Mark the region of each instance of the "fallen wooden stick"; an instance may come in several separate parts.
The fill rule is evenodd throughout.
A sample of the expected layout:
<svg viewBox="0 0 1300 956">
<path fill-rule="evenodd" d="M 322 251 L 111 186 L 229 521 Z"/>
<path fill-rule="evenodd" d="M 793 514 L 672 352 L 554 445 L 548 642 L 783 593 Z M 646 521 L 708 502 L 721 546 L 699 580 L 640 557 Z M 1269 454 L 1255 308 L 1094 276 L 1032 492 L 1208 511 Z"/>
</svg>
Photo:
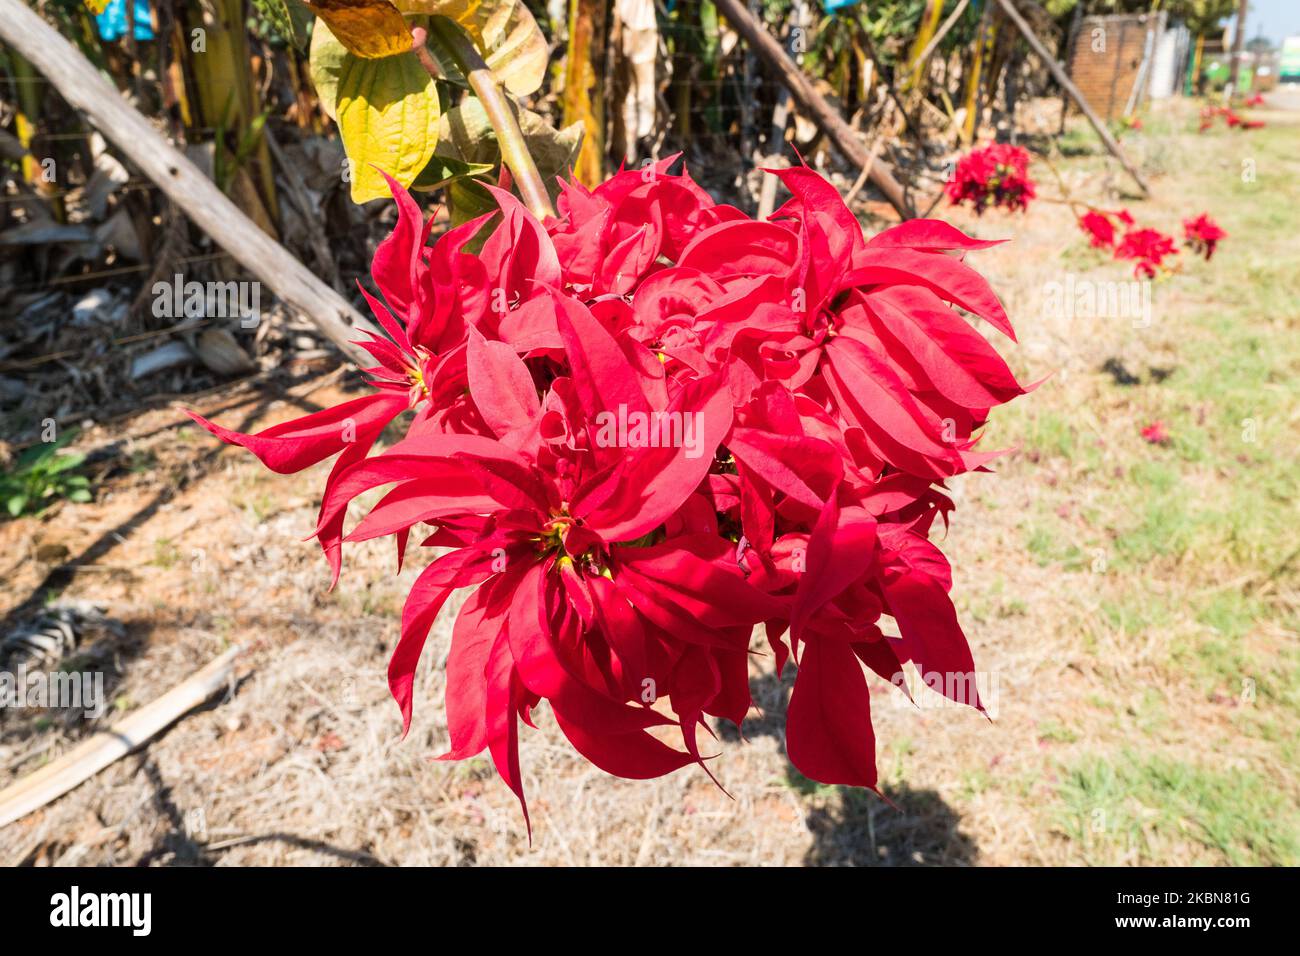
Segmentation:
<svg viewBox="0 0 1300 956">
<path fill-rule="evenodd" d="M 67 793 L 123 756 L 147 742 L 181 716 L 204 702 L 230 683 L 235 660 L 243 648 L 237 646 L 228 650 L 179 685 L 120 721 L 109 730 L 98 732 L 62 756 L 0 791 L 0 827 L 5 826 Z"/>
<path fill-rule="evenodd" d="M 364 330 L 380 334 L 376 327 L 276 241 L 267 235 L 125 100 L 119 93 L 73 45 L 20 0 L 0 0 L 0 37 L 36 67 L 74 108 L 78 109 L 207 234 L 245 268 L 264 282 L 284 303 L 307 317 L 349 357 L 369 367 L 374 358 L 353 343 Z"/>
<path fill-rule="evenodd" d="M 776 71 L 799 105 L 844 157 L 856 167 L 869 169 L 869 179 L 882 193 L 903 219 L 915 218 L 915 212 L 904 191 L 886 163 L 871 160 L 866 144 L 815 88 L 778 42 L 739 0 L 715 0 L 715 6 L 754 50 Z M 7 3 L 17 0 L 2 0 Z"/>
<path fill-rule="evenodd" d="M 1010 0 L 996 0 L 1003 11 L 1024 36 L 1031 47 L 1048 68 L 1053 76 L 1088 119 L 1108 150 L 1121 164 L 1146 196 L 1151 192 L 1146 182 L 1124 153 L 1119 144 L 1059 64 L 1018 11 Z"/>
</svg>

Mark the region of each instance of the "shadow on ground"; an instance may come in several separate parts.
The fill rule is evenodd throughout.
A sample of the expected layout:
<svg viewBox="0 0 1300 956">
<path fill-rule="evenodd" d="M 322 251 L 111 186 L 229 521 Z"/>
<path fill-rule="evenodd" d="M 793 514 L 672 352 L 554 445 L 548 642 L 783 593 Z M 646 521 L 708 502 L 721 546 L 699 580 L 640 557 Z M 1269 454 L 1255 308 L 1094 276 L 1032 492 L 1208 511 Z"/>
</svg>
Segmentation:
<svg viewBox="0 0 1300 956">
<path fill-rule="evenodd" d="M 973 840 L 960 830 L 960 816 L 933 790 L 915 790 L 905 784 L 884 784 L 879 795 L 859 788 L 822 785 L 805 777 L 786 759 L 786 784 L 805 798 L 823 795 L 826 803 L 806 810 L 805 820 L 814 840 L 803 861 L 808 866 L 966 866 L 977 863 L 979 851 Z M 744 723 L 744 737 L 750 739 L 764 735 L 775 737 L 784 752 L 785 711 L 795 672 L 793 667 L 787 667 L 782 681 L 770 674 L 751 681 L 751 695 L 762 716 Z M 724 739 L 738 741 L 742 736 L 731 723 L 721 722 L 718 733 Z"/>
</svg>

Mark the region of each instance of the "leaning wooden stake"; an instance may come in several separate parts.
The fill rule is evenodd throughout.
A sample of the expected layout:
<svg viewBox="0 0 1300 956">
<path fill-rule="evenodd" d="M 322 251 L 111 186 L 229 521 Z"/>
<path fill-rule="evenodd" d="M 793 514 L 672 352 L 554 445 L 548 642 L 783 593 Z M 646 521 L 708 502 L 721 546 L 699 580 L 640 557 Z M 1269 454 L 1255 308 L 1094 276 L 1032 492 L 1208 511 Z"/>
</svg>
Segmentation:
<svg viewBox="0 0 1300 956">
<path fill-rule="evenodd" d="M 777 41 L 749 11 L 741 0 L 715 0 L 715 5 L 751 47 L 777 72 L 800 106 L 847 160 L 859 168 L 870 168 L 869 178 L 904 219 L 914 218 L 916 214 L 903 190 L 886 163 L 872 160 L 866 145 L 833 107 L 814 89 L 812 84 Z"/>
<path fill-rule="evenodd" d="M 1062 67 L 1051 54 L 1017 10 L 1011 0 L 996 0 L 1003 11 L 1024 36 L 1033 50 L 1043 61 L 1053 76 L 1088 119 L 1109 151 L 1123 166 L 1146 196 L 1150 193 L 1149 187 L 1137 169 L 1128 159 L 1115 139 L 1067 75 Z"/>
<path fill-rule="evenodd" d="M 120 721 L 109 730 L 98 732 L 56 760 L 12 784 L 0 792 L 0 828 L 7 825 L 70 791 L 123 756 L 147 742 L 181 716 L 204 702 L 230 683 L 236 658 L 243 648 L 237 646 L 227 651 L 167 693 Z"/>
<path fill-rule="evenodd" d="M 206 233 L 252 274 L 265 283 L 285 304 L 302 313 L 351 358 L 372 366 L 373 357 L 352 343 L 364 330 L 380 334 L 377 328 L 277 242 L 269 237 L 127 102 L 81 53 L 38 15 L 18 0 L 0 0 L 0 38 L 33 64 L 50 81 L 69 104 L 78 109 Z"/>
</svg>

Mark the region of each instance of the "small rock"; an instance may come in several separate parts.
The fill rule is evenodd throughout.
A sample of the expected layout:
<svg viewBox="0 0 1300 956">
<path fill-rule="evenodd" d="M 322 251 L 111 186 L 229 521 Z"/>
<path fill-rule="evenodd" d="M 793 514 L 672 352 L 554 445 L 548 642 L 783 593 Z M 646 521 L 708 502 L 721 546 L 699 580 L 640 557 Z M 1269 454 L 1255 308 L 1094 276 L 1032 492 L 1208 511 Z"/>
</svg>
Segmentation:
<svg viewBox="0 0 1300 956">
<path fill-rule="evenodd" d="M 111 308 L 115 298 L 106 288 L 99 288 L 93 290 L 85 295 L 72 306 L 72 325 L 79 327 L 86 327 L 90 325 L 111 321 L 112 317 Z"/>
<path fill-rule="evenodd" d="M 38 563 L 49 565 L 56 565 L 64 563 L 70 555 L 70 549 L 64 544 L 60 542 L 45 542 L 36 547 L 35 556 Z"/>
<path fill-rule="evenodd" d="M 254 367 L 251 359 L 230 333 L 224 329 L 206 329 L 198 335 L 197 350 L 200 360 L 212 371 L 222 375 L 233 375 L 249 371 Z"/>
</svg>

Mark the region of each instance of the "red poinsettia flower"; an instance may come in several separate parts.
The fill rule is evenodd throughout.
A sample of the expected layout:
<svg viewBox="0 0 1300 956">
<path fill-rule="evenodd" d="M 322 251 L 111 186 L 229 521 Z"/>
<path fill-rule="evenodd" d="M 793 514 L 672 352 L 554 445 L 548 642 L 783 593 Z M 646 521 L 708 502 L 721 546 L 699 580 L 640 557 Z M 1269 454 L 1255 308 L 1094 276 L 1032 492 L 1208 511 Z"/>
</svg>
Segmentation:
<svg viewBox="0 0 1300 956">
<path fill-rule="evenodd" d="M 1154 278 L 1162 267 L 1163 260 L 1172 255 L 1176 255 L 1178 251 L 1173 238 L 1153 228 L 1132 229 L 1125 234 L 1115 251 L 1116 259 L 1135 260 L 1134 275 L 1139 277 Z"/>
<path fill-rule="evenodd" d="M 379 364 L 368 371 L 376 394 L 252 436 L 199 421 L 220 438 L 249 448 L 276 470 L 293 471 L 336 454 L 316 530 L 337 575 L 341 543 L 393 535 L 401 562 L 409 537 L 445 552 L 428 563 L 410 590 L 388 676 L 406 728 L 412 719 L 414 675 L 428 633 L 454 588 L 475 587 L 454 621 L 447 671 L 448 760 L 488 751 L 501 775 L 523 802 L 517 727 L 545 700 L 571 745 L 604 771 L 636 779 L 705 761 L 696 739 L 708 715 L 741 722 L 749 709 L 750 631 L 761 621 L 778 668 L 799 664 L 786 727 L 788 756 L 805 775 L 825 783 L 876 786 L 867 669 L 894 683 L 906 663 L 941 677 L 945 693 L 978 708 L 971 653 L 950 599 L 951 572 L 928 532 L 954 510 L 942 482 L 996 457 L 974 447 L 991 409 L 1026 392 L 966 312 L 1012 338 L 1007 312 L 963 256 L 991 245 L 935 220 L 911 221 L 867 239 L 832 185 L 805 167 L 778 172 L 794 197 L 766 222 L 712 201 L 687 175 L 669 175 L 672 159 L 641 170 L 624 170 L 591 191 L 566 183 L 556 218 L 538 223 L 508 191 L 492 190 L 501 211 L 455 228 L 429 246 L 429 221 L 397 185 L 398 225 L 377 253 L 372 273 L 384 301 L 366 296 L 388 337 L 364 343 Z M 1015 158 L 995 161 L 997 202 L 1021 208 L 1033 192 Z M 379 431 L 406 409 L 415 411 L 404 440 L 370 455 Z M 383 487 L 386 493 L 345 536 L 347 506 L 365 491 Z M 478 253 L 465 252 L 470 239 L 491 228 Z M 887 636 L 879 621 L 892 616 L 900 636 Z M 665 742 L 663 727 L 675 727 L 681 746 Z"/>
<path fill-rule="evenodd" d="M 1222 117 L 1227 125 L 1231 128 L 1246 129 L 1254 129 L 1263 128 L 1266 124 L 1262 121 L 1245 119 L 1238 114 L 1229 106 L 1210 107 L 1201 109 L 1198 132 L 1204 132 L 1212 127 L 1216 119 Z M 1247 106 L 1259 104 L 1247 102 Z"/>
<path fill-rule="evenodd" d="M 1078 222 L 1082 230 L 1089 236 L 1090 244 L 1097 248 L 1111 248 L 1115 245 L 1116 233 L 1115 226 L 1110 217 L 1101 211 L 1090 210 L 1079 218 Z"/>
<path fill-rule="evenodd" d="M 1211 259 L 1219 241 L 1227 237 L 1227 233 L 1212 220 L 1207 213 L 1203 213 L 1195 218 L 1184 220 L 1183 224 L 1185 237 L 1185 244 L 1192 248 L 1195 253 L 1204 255 L 1207 261 Z"/>
<path fill-rule="evenodd" d="M 1029 154 L 1024 148 L 1007 144 L 993 144 L 984 148 L 974 150 L 961 158 L 957 164 L 953 177 L 945 187 L 950 201 L 956 205 L 969 202 L 979 215 L 987 208 L 1001 206 L 1011 211 L 1023 211 L 1036 194 L 1035 185 L 1028 176 Z"/>
<path fill-rule="evenodd" d="M 1143 439 L 1149 443 L 1154 444 L 1167 444 L 1171 439 L 1164 421 L 1156 420 L 1143 427 L 1140 432 Z"/>
<path fill-rule="evenodd" d="M 1114 249 L 1120 236 L 1120 226 L 1130 229 L 1134 226 L 1134 219 L 1127 209 L 1122 209 L 1113 211 L 1091 208 L 1077 219 L 1082 231 L 1089 236 L 1090 243 L 1093 247 Z"/>
</svg>

